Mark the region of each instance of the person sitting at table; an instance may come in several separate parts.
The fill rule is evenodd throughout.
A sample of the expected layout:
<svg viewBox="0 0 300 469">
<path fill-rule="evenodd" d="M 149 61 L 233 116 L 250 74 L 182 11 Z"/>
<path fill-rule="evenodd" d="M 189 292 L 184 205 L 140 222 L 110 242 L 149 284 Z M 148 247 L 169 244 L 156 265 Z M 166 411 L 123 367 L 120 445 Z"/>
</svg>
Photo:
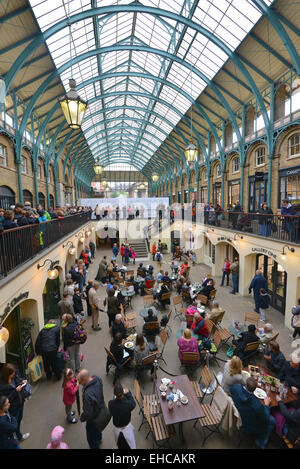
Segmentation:
<svg viewBox="0 0 300 469">
<path fill-rule="evenodd" d="M 184 277 L 179 277 L 176 282 L 176 290 L 179 295 L 181 295 L 183 286 L 184 286 L 185 282 L 185 281 Z"/>
<path fill-rule="evenodd" d="M 259 341 L 259 339 L 257 335 L 256 334 L 256 327 L 253 323 L 248 326 L 248 330 L 242 333 L 240 338 L 232 340 L 232 343 L 235 347 L 233 354 L 239 357 L 243 360 L 247 357 L 247 355 L 244 351 L 244 348 L 245 350 L 247 344 L 250 343 Z"/>
<path fill-rule="evenodd" d="M 184 261 L 181 267 L 180 271 L 180 275 L 183 276 L 184 276 L 184 272 L 187 268 L 189 266 L 187 261 Z"/>
<path fill-rule="evenodd" d="M 136 339 L 134 350 L 134 356 L 135 364 L 138 368 L 141 365 L 142 361 L 142 359 L 148 356 L 150 352 L 148 343 L 145 339 L 144 335 L 142 334 L 137 334 Z"/>
<path fill-rule="evenodd" d="M 158 284 L 160 284 L 162 281 L 162 277 L 163 279 L 164 274 L 163 270 L 160 270 L 157 275 L 157 278 L 156 279 Z"/>
<path fill-rule="evenodd" d="M 123 305 L 120 304 L 118 299 L 115 295 L 115 289 L 113 288 L 108 291 L 108 296 L 106 300 L 105 298 L 104 306 L 108 305 L 107 306 L 107 313 L 109 321 L 109 328 L 111 327 L 114 321 L 117 314 L 124 314 L 124 310 Z"/>
<path fill-rule="evenodd" d="M 132 276 L 130 276 L 129 282 L 132 283 L 133 289 L 134 287 L 135 294 L 138 294 L 139 293 L 140 285 L 139 283 L 135 281 L 133 274 Z"/>
<path fill-rule="evenodd" d="M 209 330 L 204 318 L 202 317 L 198 311 L 194 314 L 194 320 L 191 326 L 191 328 L 198 337 L 199 339 L 208 338 L 209 334 Z"/>
<path fill-rule="evenodd" d="M 157 322 L 158 320 L 157 316 L 154 312 L 152 308 L 149 308 L 148 311 L 148 315 L 144 318 L 143 333 L 151 336 L 155 336 L 159 334 L 159 328 L 148 331 L 146 330 L 145 325 L 146 323 L 153 322 Z"/>
<path fill-rule="evenodd" d="M 278 375 L 280 382 L 286 382 L 290 388 L 293 394 L 300 394 L 300 358 L 295 350 L 290 356 L 289 361 L 285 361 L 285 363 L 281 369 Z"/>
<path fill-rule="evenodd" d="M 268 347 L 265 352 L 264 357 L 266 361 L 266 365 L 268 369 L 277 375 L 281 370 L 284 366 L 286 361 L 285 357 L 281 351 L 280 350 L 279 344 L 275 341 L 270 341 Z"/>
<path fill-rule="evenodd" d="M 128 358 L 131 355 L 125 350 L 124 345 L 124 339 L 122 338 L 122 334 L 119 332 L 113 336 L 113 340 L 110 346 L 110 351 L 113 355 L 117 363 L 116 368 L 114 379 L 114 384 L 116 381 L 120 376 L 122 365 Z M 111 361 L 110 357 L 107 357 L 106 370 L 107 374 L 108 372 L 108 368 Z"/>
<path fill-rule="evenodd" d="M 117 332 L 120 332 L 122 336 L 122 337 L 124 340 L 127 336 L 127 331 L 123 321 L 122 320 L 123 318 L 121 314 L 117 314 L 115 317 L 115 319 L 112 325 L 112 336 L 114 337 Z"/>
<path fill-rule="evenodd" d="M 163 283 L 159 291 L 153 294 L 154 298 L 158 299 L 159 301 L 162 305 L 164 308 L 167 304 L 170 305 L 170 298 L 162 300 L 162 295 L 163 295 L 170 292 L 169 288 L 164 284 Z"/>
<path fill-rule="evenodd" d="M 186 309 L 185 313 L 185 317 L 189 316 L 193 316 L 193 318 L 195 314 L 198 313 L 198 310 L 196 306 L 192 305 L 191 305 Z M 186 320 L 187 324 L 187 328 L 190 328 L 192 326 L 193 322 L 193 320 L 189 321 L 190 320 Z"/>
<path fill-rule="evenodd" d="M 207 273 L 205 277 L 202 279 L 202 283 L 201 288 L 204 288 L 207 284 L 209 280 L 213 280 L 211 274 L 209 273 Z"/>
<path fill-rule="evenodd" d="M 190 296 L 192 300 L 195 300 L 197 296 L 197 292 L 195 288 L 194 289 L 193 285 L 190 284 L 190 288 L 189 290 Z"/>
<path fill-rule="evenodd" d="M 215 300 L 212 303 L 212 309 L 206 313 L 206 318 L 210 320 L 215 323 L 216 319 L 220 316 L 220 314 L 224 312 L 224 309 L 220 308 L 219 306 L 219 302 Z"/>
<path fill-rule="evenodd" d="M 259 328 L 258 331 L 258 335 L 259 339 L 263 344 L 273 337 L 274 335 L 273 328 L 272 324 L 268 323 L 266 323 L 263 328 Z"/>
<path fill-rule="evenodd" d="M 276 432 L 281 438 L 283 434 L 293 445 L 298 438 L 300 438 L 300 409 L 296 409 L 292 407 L 287 407 L 287 405 L 283 403 L 282 399 L 278 393 L 275 397 L 279 407 L 272 410 L 272 414 L 275 419 L 275 424 Z"/>
<path fill-rule="evenodd" d="M 143 266 L 143 263 L 140 263 L 137 270 L 137 275 L 139 275 L 141 277 L 145 278 L 146 276 L 146 267 Z"/>
<path fill-rule="evenodd" d="M 210 294 L 215 288 L 214 287 L 213 280 L 211 279 L 209 279 L 205 287 L 201 287 L 199 294 L 207 296 L 208 299 Z"/>
<path fill-rule="evenodd" d="M 174 273 L 176 276 L 178 272 L 178 265 L 177 261 L 172 261 L 171 264 L 171 270 L 175 272 Z"/>
<path fill-rule="evenodd" d="M 241 417 L 243 432 L 248 435 L 252 435 L 256 437 L 255 442 L 261 449 L 265 448 L 275 424 L 275 418 L 271 415 L 270 406 L 271 399 L 267 396 L 264 400 L 264 405 L 262 405 L 259 399 L 253 394 L 257 386 L 255 378 L 249 377 L 246 382 L 246 387 L 241 384 L 235 384 L 230 387 L 230 394 L 234 403 Z"/>
<path fill-rule="evenodd" d="M 245 385 L 246 381 L 242 374 L 242 362 L 240 358 L 236 356 L 234 356 L 224 364 L 224 368 L 222 382 L 222 386 L 225 392 L 230 395 L 230 388 L 233 384 L 237 384 L 237 383 Z"/>
<path fill-rule="evenodd" d="M 170 284 L 171 282 L 171 280 L 169 276 L 169 273 L 166 271 L 162 277 L 161 281 L 164 282 L 166 282 Z"/>
<path fill-rule="evenodd" d="M 187 329 L 184 330 L 183 335 L 182 337 L 178 339 L 177 344 L 179 348 L 178 351 L 179 360 L 182 361 L 183 353 L 184 352 L 190 352 L 199 353 L 198 348 L 198 343 L 196 338 L 192 337 L 191 330 L 187 328 Z"/>
</svg>

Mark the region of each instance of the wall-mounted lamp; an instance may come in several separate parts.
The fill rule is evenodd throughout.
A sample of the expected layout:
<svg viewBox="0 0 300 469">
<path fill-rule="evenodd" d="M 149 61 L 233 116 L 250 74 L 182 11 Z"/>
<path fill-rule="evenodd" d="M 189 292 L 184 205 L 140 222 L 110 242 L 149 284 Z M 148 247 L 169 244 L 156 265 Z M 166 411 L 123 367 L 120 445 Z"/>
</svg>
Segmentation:
<svg viewBox="0 0 300 469">
<path fill-rule="evenodd" d="M 238 238 L 243 239 L 243 236 L 239 234 L 235 233 L 233 239 L 232 243 L 235 245 L 237 244 L 237 240 Z"/>
<path fill-rule="evenodd" d="M 85 237 L 84 237 L 82 232 L 81 232 L 76 235 L 74 236 L 79 237 L 79 239 L 80 243 L 84 243 L 85 241 Z"/>
<path fill-rule="evenodd" d="M 65 244 L 63 244 L 63 248 L 68 247 L 66 246 L 70 245 L 70 247 L 68 251 L 69 254 L 71 255 L 75 255 L 76 251 L 76 249 L 73 243 L 74 242 L 69 241 Z"/>
<path fill-rule="evenodd" d="M 2 346 L 6 344 L 8 342 L 9 338 L 9 333 L 8 329 L 3 326 L 0 326 L 0 346 Z"/>
<path fill-rule="evenodd" d="M 42 265 L 38 264 L 37 267 L 39 269 L 43 267 L 48 260 L 50 262 L 50 266 L 47 273 L 48 279 L 53 280 L 54 280 L 58 277 L 59 273 L 59 272 L 56 267 L 59 263 L 59 261 L 53 261 L 49 259 L 46 259 Z"/>
<path fill-rule="evenodd" d="M 88 238 L 91 234 L 91 230 L 90 232 L 89 230 L 85 232 L 85 237 Z"/>
<path fill-rule="evenodd" d="M 294 253 L 295 251 L 295 249 L 294 248 L 290 248 L 287 244 L 286 246 L 284 246 L 281 254 L 281 259 L 283 260 L 287 259 L 286 258 L 285 248 L 287 248 L 290 252 Z"/>
</svg>

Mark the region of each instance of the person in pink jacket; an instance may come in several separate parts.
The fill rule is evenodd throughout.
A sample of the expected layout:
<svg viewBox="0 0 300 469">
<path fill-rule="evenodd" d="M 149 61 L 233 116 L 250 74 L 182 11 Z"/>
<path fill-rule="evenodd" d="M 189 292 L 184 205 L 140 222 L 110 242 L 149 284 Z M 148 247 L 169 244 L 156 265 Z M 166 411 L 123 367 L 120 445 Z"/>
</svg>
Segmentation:
<svg viewBox="0 0 300 469">
<path fill-rule="evenodd" d="M 130 247 L 130 254 L 133 261 L 133 264 L 135 264 L 135 260 L 137 257 L 137 253 L 132 249 L 134 248 Z"/>
<path fill-rule="evenodd" d="M 178 354 L 180 361 L 182 361 L 183 353 L 184 352 L 188 352 L 199 353 L 198 348 L 198 343 L 196 338 L 191 336 L 191 330 L 189 329 L 185 329 L 182 337 L 178 339 L 177 344 L 179 348 L 178 353 Z"/>
<path fill-rule="evenodd" d="M 69 447 L 66 443 L 62 442 L 63 432 L 64 434 L 64 428 L 60 426 L 56 426 L 53 430 L 51 434 L 51 438 L 50 442 L 47 446 L 46 449 L 53 449 L 58 450 L 56 449 L 61 449 L 66 450 L 64 449 L 69 449 Z"/>
<path fill-rule="evenodd" d="M 74 417 L 75 413 L 72 409 L 72 405 L 73 405 L 76 399 L 76 394 L 78 390 L 79 386 L 78 382 L 74 375 L 74 371 L 70 368 L 66 368 L 63 375 L 63 402 L 65 406 L 67 417 L 67 422 L 74 424 L 79 421 Z"/>
</svg>

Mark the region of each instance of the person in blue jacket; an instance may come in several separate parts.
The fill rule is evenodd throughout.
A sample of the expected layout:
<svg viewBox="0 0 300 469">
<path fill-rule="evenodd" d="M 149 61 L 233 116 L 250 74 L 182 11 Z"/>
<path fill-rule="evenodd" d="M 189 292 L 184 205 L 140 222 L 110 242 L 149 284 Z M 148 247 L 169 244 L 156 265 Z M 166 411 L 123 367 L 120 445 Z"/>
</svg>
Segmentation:
<svg viewBox="0 0 300 469">
<path fill-rule="evenodd" d="M 255 304 L 255 312 L 259 313 L 259 304 L 260 290 L 263 289 L 267 291 L 268 291 L 268 285 L 267 281 L 263 276 L 262 271 L 258 270 L 257 270 L 255 275 L 250 284 L 249 289 L 249 293 L 250 295 L 253 288 L 253 292 Z"/>
<path fill-rule="evenodd" d="M 258 301 L 259 310 L 260 314 L 260 319 L 263 323 L 264 322 L 266 321 L 265 310 L 269 308 L 270 304 L 270 297 L 267 292 L 264 288 L 261 288 L 260 291 Z"/>
<path fill-rule="evenodd" d="M 15 439 L 15 434 L 18 428 L 18 424 L 15 417 L 10 416 L 9 412 L 10 403 L 7 396 L 0 396 L 0 449 L 21 449 L 16 438 Z"/>
<path fill-rule="evenodd" d="M 281 211 L 281 215 L 284 215 L 284 219 L 282 223 L 282 229 L 283 233 L 287 233 L 285 234 L 288 240 L 290 235 L 290 241 L 295 242 L 295 231 L 296 233 L 295 226 L 296 220 L 288 216 L 289 215 L 293 216 L 295 213 L 294 206 L 288 201 L 290 200 L 284 199 L 286 200 L 282 200 Z"/>
<path fill-rule="evenodd" d="M 6 230 L 14 228 L 18 228 L 18 224 L 13 221 L 14 219 L 14 212 L 11 210 L 5 210 L 4 215 L 4 219 L 2 223 L 3 229 Z"/>
<path fill-rule="evenodd" d="M 249 377 L 246 382 L 246 387 L 241 384 L 235 384 L 230 387 L 230 394 L 236 407 L 240 414 L 242 422 L 242 429 L 246 435 L 254 435 L 256 438 L 255 442 L 261 449 L 265 448 L 269 440 L 270 435 L 274 428 L 275 424 L 275 420 L 270 411 L 270 405 L 271 399 L 267 396 L 264 400 L 264 406 L 254 394 L 257 384 L 255 378 Z"/>
</svg>

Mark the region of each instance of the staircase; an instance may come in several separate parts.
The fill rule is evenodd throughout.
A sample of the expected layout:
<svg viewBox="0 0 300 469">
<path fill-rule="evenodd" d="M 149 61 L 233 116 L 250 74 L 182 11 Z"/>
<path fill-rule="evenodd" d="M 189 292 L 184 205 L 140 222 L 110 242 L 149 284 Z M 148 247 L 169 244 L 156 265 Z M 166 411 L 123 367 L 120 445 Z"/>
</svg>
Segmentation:
<svg viewBox="0 0 300 469">
<path fill-rule="evenodd" d="M 130 247 L 131 245 L 133 249 L 137 254 L 137 260 L 148 260 L 148 253 L 146 241 L 143 239 L 140 239 L 136 240 L 129 240 Z"/>
</svg>

